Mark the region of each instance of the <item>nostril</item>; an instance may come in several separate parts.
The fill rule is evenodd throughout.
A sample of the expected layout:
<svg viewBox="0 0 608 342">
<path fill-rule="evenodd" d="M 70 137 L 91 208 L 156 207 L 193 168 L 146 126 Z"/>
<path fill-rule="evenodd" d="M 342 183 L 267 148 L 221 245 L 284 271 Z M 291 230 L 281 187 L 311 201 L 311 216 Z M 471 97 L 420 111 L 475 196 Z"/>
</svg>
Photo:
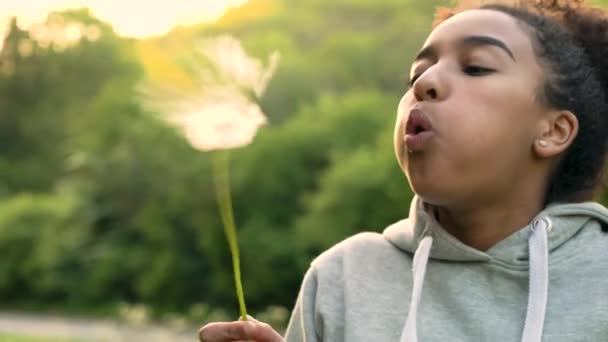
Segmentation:
<svg viewBox="0 0 608 342">
<path fill-rule="evenodd" d="M 432 89 L 427 90 L 427 94 L 430 98 L 435 99 L 437 98 L 437 93 L 435 89 L 434 88 L 430 88 Z"/>
</svg>

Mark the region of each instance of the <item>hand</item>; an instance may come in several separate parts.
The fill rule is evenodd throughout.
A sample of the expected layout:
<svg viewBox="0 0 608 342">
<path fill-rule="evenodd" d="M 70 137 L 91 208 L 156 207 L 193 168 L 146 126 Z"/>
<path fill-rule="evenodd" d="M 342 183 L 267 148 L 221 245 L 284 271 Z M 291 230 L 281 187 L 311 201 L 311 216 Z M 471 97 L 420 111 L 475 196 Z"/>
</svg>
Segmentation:
<svg viewBox="0 0 608 342">
<path fill-rule="evenodd" d="M 245 321 L 223 322 L 210 323 L 202 327 L 199 331 L 199 340 L 202 342 L 233 342 L 240 341 L 263 342 L 284 342 L 283 338 L 269 325 L 258 321 L 250 317 Z"/>
</svg>

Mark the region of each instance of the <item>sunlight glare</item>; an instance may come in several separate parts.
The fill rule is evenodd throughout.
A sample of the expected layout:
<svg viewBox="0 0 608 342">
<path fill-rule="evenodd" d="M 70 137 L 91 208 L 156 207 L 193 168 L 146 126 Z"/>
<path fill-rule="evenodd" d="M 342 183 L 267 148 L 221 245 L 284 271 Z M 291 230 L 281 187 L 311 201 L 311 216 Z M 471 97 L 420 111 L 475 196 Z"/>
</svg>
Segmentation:
<svg viewBox="0 0 608 342">
<path fill-rule="evenodd" d="M 19 1 L 0 1 L 0 37 L 4 37 L 10 17 L 17 16 L 20 27 L 24 29 L 35 23 L 43 22 L 49 12 L 71 8 L 89 7 L 95 16 L 102 20 L 110 22 L 119 35 L 140 38 L 145 38 L 165 34 L 177 25 L 191 25 L 202 22 L 208 22 L 218 19 L 229 7 L 243 4 L 248 0 L 184 0 L 160 1 L 124 0 L 21 0 Z"/>
</svg>

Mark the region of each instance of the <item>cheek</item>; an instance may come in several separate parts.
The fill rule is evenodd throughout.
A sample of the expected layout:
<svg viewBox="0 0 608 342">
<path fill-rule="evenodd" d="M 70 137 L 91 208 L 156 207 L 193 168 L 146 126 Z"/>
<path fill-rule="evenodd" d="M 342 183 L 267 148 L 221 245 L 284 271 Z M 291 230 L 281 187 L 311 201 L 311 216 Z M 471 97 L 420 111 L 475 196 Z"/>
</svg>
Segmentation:
<svg viewBox="0 0 608 342">
<path fill-rule="evenodd" d="M 412 101 L 411 96 L 409 91 L 403 95 L 398 104 L 396 115 L 396 126 L 403 124 L 403 123 L 405 119 L 406 111 L 409 106 L 410 102 Z"/>
<path fill-rule="evenodd" d="M 500 134 L 506 122 L 505 117 L 505 108 L 497 97 L 482 91 L 476 91 L 473 89 L 467 89 L 466 91 L 462 91 L 462 95 L 455 97 L 459 100 L 449 105 L 454 111 L 445 119 L 454 143 L 458 142 L 459 147 L 463 148 L 489 144 L 493 140 L 497 138 L 496 134 Z"/>
<path fill-rule="evenodd" d="M 406 110 L 408 107 L 408 91 L 401 99 L 399 103 L 397 108 L 395 125 L 394 132 L 394 147 L 397 158 L 400 163 L 402 162 L 403 153 L 404 148 L 403 143 L 404 136 L 403 135 L 405 123 L 407 119 L 407 115 Z"/>
<path fill-rule="evenodd" d="M 514 90 L 504 89 L 488 91 L 467 91 L 467 97 L 462 97 L 463 101 L 457 105 L 459 121 L 454 116 L 450 123 L 453 127 L 459 127 L 459 130 L 451 130 L 452 138 L 460 152 L 457 159 L 453 161 L 458 169 L 467 169 L 469 173 L 481 172 L 489 169 L 506 167 L 505 163 L 515 162 L 526 156 L 526 149 L 529 148 L 534 118 L 534 107 L 528 99 L 524 98 Z"/>
</svg>

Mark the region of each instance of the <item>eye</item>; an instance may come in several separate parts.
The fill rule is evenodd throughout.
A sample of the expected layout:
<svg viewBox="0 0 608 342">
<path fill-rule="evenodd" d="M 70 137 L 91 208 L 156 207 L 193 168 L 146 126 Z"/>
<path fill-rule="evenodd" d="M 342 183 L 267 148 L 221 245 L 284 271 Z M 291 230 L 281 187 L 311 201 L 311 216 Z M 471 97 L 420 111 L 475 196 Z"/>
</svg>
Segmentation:
<svg viewBox="0 0 608 342">
<path fill-rule="evenodd" d="M 470 76 L 481 76 L 486 75 L 496 70 L 474 65 L 468 65 L 463 68 L 463 72 Z"/>
</svg>

